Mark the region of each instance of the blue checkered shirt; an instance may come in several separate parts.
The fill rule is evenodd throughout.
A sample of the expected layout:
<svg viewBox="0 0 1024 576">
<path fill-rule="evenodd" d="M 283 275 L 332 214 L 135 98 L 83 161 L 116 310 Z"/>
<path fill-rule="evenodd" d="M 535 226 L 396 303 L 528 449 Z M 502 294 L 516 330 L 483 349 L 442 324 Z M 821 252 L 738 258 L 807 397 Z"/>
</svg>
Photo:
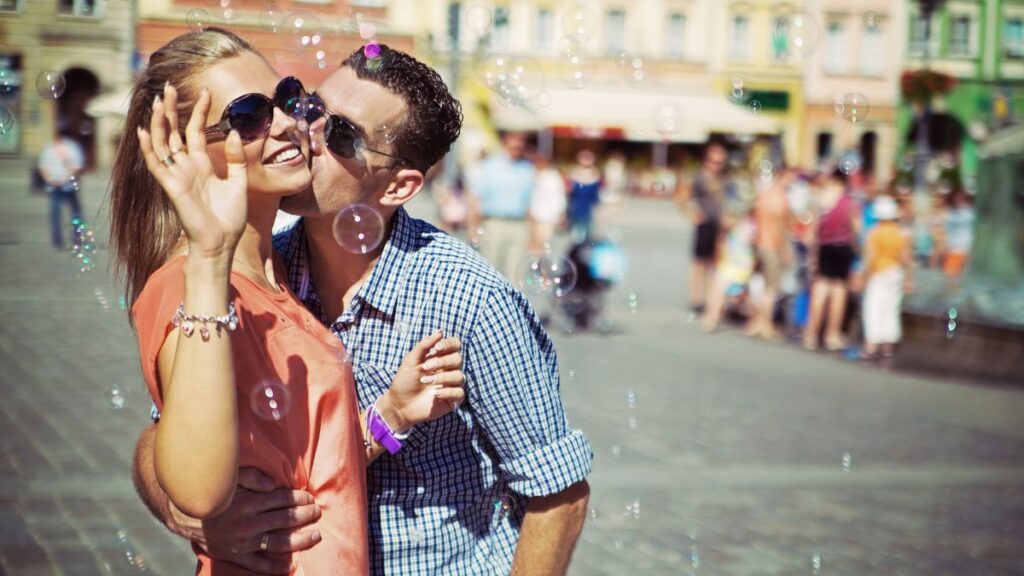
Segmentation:
<svg viewBox="0 0 1024 576">
<path fill-rule="evenodd" d="M 434 421 L 416 426 L 399 454 L 379 457 L 367 470 L 372 573 L 402 575 L 507 575 L 510 571 L 527 498 L 556 494 L 590 474 L 593 451 L 581 431 L 570 429 L 560 398 L 556 351 L 527 300 L 467 245 L 399 209 L 394 216 L 390 237 L 368 280 L 360 288 L 349 307 L 336 319 L 326 318 L 309 272 L 304 224 L 300 221 L 275 236 L 274 245 L 284 259 L 293 291 L 344 343 L 351 357 L 361 411 L 387 390 L 403 358 L 417 341 L 438 329 L 462 339 L 467 398 L 461 408 Z"/>
</svg>

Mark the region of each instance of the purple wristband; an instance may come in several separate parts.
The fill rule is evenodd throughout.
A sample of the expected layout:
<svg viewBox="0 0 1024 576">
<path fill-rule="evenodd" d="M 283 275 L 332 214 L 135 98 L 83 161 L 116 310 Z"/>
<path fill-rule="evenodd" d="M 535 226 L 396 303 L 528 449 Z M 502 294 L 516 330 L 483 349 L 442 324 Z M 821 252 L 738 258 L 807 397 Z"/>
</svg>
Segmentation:
<svg viewBox="0 0 1024 576">
<path fill-rule="evenodd" d="M 369 430 L 372 437 L 377 441 L 392 455 L 396 454 L 401 450 L 402 446 L 401 442 L 396 438 L 393 432 L 388 425 L 373 406 L 370 410 L 369 418 Z"/>
</svg>

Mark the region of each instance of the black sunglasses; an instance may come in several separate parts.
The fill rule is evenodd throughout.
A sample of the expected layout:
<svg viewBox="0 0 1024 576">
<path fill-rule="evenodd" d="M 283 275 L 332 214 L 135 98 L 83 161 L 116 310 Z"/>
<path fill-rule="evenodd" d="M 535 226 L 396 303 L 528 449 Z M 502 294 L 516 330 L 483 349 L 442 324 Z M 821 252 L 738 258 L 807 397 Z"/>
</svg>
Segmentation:
<svg viewBox="0 0 1024 576">
<path fill-rule="evenodd" d="M 251 93 L 240 96 L 232 101 L 226 106 L 219 123 L 205 129 L 205 133 L 208 138 L 226 138 L 231 130 L 237 130 L 243 142 L 249 142 L 263 137 L 268 133 L 273 122 L 274 107 L 279 108 L 289 116 L 297 120 L 313 121 L 323 115 L 322 104 L 318 104 L 308 97 L 302 84 L 297 78 L 289 76 L 281 80 L 276 87 L 273 99 L 259 93 Z"/>
<path fill-rule="evenodd" d="M 326 147 L 333 153 L 347 159 L 351 159 L 360 151 L 370 152 L 397 160 L 411 167 L 413 162 L 403 157 L 367 147 L 365 136 L 352 122 L 341 116 L 328 111 L 319 97 L 315 93 L 309 98 L 319 103 L 321 114 L 316 119 L 323 116 L 326 122 L 324 129 L 324 138 Z M 313 120 L 307 120 L 311 125 Z"/>
</svg>

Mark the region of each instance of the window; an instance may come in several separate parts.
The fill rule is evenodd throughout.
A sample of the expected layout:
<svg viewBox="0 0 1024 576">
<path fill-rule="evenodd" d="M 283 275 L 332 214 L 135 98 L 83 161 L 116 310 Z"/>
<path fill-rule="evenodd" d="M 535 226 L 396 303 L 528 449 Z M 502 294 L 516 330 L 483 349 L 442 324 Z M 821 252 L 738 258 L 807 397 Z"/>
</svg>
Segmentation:
<svg viewBox="0 0 1024 576">
<path fill-rule="evenodd" d="M 881 76 L 884 71 L 884 63 L 885 59 L 884 50 L 884 38 L 881 25 L 877 24 L 873 26 L 865 27 L 861 38 L 860 61 L 860 65 L 861 73 L 866 76 Z"/>
<path fill-rule="evenodd" d="M 952 18 L 950 34 L 949 51 L 949 56 L 969 56 L 971 53 L 971 30 L 972 24 L 970 16 L 964 15 L 957 15 Z"/>
<path fill-rule="evenodd" d="M 730 52 L 731 58 L 735 61 L 744 61 L 748 59 L 749 47 L 749 20 L 744 16 L 736 16 L 732 18 L 731 29 L 731 37 Z"/>
<path fill-rule="evenodd" d="M 909 49 L 911 54 L 919 55 L 924 54 L 925 49 L 927 21 L 919 14 L 915 14 L 912 18 L 911 22 L 910 41 Z M 933 29 L 932 34 L 936 33 Z"/>
<path fill-rule="evenodd" d="M 534 32 L 534 44 L 537 49 L 543 51 L 550 51 L 554 45 L 554 23 L 552 10 L 547 8 L 537 10 Z"/>
<path fill-rule="evenodd" d="M 18 12 L 21 8 L 21 0 L 0 0 L 0 12 Z"/>
<path fill-rule="evenodd" d="M 684 59 L 685 31 L 686 20 L 684 14 L 674 13 L 670 15 L 666 35 L 665 53 L 668 58 L 677 59 Z"/>
<path fill-rule="evenodd" d="M 617 54 L 625 50 L 625 12 L 621 10 L 611 10 L 606 13 L 605 23 L 606 25 L 606 51 L 610 54 Z"/>
<path fill-rule="evenodd" d="M 833 21 L 828 24 L 826 34 L 825 51 L 824 60 L 825 72 L 832 74 L 841 74 L 847 71 L 848 56 L 845 52 L 845 32 L 843 23 L 837 21 Z"/>
<path fill-rule="evenodd" d="M 493 12 L 493 20 L 491 36 L 491 46 L 496 49 L 503 50 L 507 48 L 509 43 L 509 10 L 507 6 L 495 6 Z"/>
<path fill-rule="evenodd" d="M 1004 32 L 1004 49 L 1006 57 L 1011 58 L 1020 59 L 1024 58 L 1024 18 L 1013 18 L 1006 21 Z"/>
<path fill-rule="evenodd" d="M 58 8 L 59 14 L 83 17 L 99 17 L 102 7 L 102 0 L 59 0 Z"/>
</svg>

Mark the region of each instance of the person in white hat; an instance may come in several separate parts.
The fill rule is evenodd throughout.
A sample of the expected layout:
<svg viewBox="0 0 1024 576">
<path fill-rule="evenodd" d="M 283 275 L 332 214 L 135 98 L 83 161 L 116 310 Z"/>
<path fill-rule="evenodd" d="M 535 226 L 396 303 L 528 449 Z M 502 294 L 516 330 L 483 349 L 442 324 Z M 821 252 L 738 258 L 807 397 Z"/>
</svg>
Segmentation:
<svg viewBox="0 0 1024 576">
<path fill-rule="evenodd" d="M 862 356 L 869 359 L 892 357 L 895 346 L 901 339 L 900 311 L 903 295 L 912 288 L 910 274 L 912 263 L 911 240 L 899 225 L 900 211 L 896 202 L 891 196 L 881 196 L 873 201 L 873 211 L 879 222 L 869 233 L 866 243 L 866 267 L 867 281 L 863 301 L 863 318 L 865 342 Z"/>
</svg>

